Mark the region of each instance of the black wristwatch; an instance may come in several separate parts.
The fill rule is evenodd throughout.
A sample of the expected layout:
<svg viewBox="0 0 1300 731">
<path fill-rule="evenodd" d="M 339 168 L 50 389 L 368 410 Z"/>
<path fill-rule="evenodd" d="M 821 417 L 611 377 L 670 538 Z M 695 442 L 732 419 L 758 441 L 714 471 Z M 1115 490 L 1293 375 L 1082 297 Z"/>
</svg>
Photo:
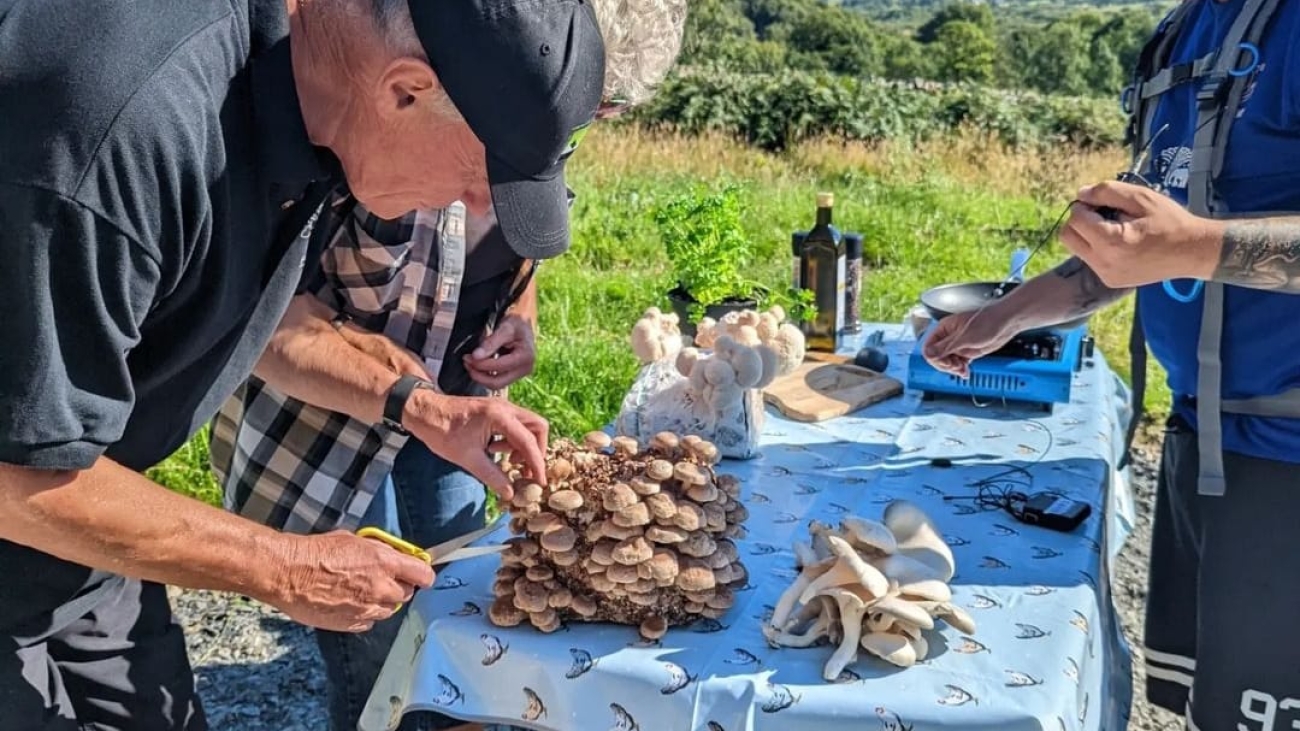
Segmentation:
<svg viewBox="0 0 1300 731">
<path fill-rule="evenodd" d="M 385 426 L 403 435 L 409 434 L 402 424 L 402 416 L 409 397 L 416 388 L 424 388 L 435 389 L 434 384 L 429 381 L 407 374 L 401 376 L 390 389 L 386 398 L 383 414 L 383 422 Z"/>
</svg>

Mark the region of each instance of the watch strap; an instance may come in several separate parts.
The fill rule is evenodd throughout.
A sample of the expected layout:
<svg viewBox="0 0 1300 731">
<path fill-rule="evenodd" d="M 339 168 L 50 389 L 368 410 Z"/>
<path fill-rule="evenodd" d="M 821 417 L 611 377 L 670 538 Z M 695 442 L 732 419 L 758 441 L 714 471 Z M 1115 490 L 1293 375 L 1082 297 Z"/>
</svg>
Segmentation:
<svg viewBox="0 0 1300 731">
<path fill-rule="evenodd" d="M 402 416 L 407 402 L 412 392 L 417 388 L 425 387 L 432 388 L 434 384 L 409 374 L 403 374 L 391 387 L 386 398 L 383 413 L 383 421 L 386 426 L 402 434 L 408 433 L 402 424 Z"/>
</svg>

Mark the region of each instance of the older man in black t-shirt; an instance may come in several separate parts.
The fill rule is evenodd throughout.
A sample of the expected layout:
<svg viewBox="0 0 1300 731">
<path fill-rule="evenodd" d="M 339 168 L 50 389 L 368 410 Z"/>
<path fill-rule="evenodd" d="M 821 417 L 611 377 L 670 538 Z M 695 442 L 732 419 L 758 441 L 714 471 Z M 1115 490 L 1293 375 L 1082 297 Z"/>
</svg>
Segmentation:
<svg viewBox="0 0 1300 731">
<path fill-rule="evenodd" d="M 334 225 L 328 201 L 343 183 L 372 210 L 387 217 L 462 200 L 479 211 L 492 204 L 511 248 L 545 256 L 568 246 L 563 162 L 600 102 L 604 48 L 589 9 L 579 0 L 330 0 L 138 0 L 132 3 L 79 0 L 0 0 L 0 309 L 8 318 L 0 365 L 0 727 L 8 729 L 205 729 L 179 631 L 172 621 L 162 583 L 240 592 L 270 603 L 300 622 L 335 630 L 364 631 L 434 578 L 428 565 L 345 532 L 311 536 L 285 534 L 168 492 L 139 475 L 189 438 L 250 373 Z M 391 400 L 392 379 L 360 379 L 333 389 L 352 411 L 378 423 L 384 414 L 453 456 L 491 486 L 503 483 L 484 451 L 499 434 L 539 473 L 547 428 L 542 418 L 497 399 L 451 399 L 427 390 Z"/>
</svg>

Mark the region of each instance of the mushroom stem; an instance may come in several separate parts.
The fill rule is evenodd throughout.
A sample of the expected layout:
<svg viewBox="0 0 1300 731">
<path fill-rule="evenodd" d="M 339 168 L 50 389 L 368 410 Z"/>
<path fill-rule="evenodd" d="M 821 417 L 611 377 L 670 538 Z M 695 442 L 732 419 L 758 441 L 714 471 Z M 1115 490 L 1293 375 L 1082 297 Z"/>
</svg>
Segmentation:
<svg viewBox="0 0 1300 731">
<path fill-rule="evenodd" d="M 840 624 L 843 634 L 840 644 L 824 666 L 824 680 L 832 681 L 839 677 L 845 668 L 857 659 L 864 614 L 867 605 L 858 594 L 848 589 L 838 587 L 826 593 L 834 598 L 838 605 L 840 613 Z"/>
<path fill-rule="evenodd" d="M 815 563 L 805 564 L 799 575 L 780 597 L 775 607 L 769 624 L 775 628 L 780 628 L 784 625 L 796 603 L 813 580 L 826 573 L 837 563 L 833 557 Z"/>
</svg>

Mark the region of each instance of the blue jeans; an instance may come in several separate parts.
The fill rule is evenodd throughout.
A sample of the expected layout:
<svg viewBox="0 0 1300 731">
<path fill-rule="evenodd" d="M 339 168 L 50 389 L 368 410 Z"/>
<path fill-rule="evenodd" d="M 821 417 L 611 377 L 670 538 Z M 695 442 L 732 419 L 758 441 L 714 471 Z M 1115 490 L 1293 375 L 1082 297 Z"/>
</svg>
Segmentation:
<svg viewBox="0 0 1300 731">
<path fill-rule="evenodd" d="M 399 453 L 392 472 L 364 515 L 361 527 L 375 526 L 423 547 L 433 545 L 484 526 L 486 519 L 486 489 L 471 475 L 433 453 L 419 440 L 412 438 Z M 409 602 L 398 614 L 375 625 L 366 633 L 340 633 L 317 629 L 315 635 L 325 664 L 330 731 L 356 731 L 359 718 L 405 615 Z M 429 731 L 453 727 L 464 722 L 433 713 L 407 714 L 399 731 Z"/>
</svg>

